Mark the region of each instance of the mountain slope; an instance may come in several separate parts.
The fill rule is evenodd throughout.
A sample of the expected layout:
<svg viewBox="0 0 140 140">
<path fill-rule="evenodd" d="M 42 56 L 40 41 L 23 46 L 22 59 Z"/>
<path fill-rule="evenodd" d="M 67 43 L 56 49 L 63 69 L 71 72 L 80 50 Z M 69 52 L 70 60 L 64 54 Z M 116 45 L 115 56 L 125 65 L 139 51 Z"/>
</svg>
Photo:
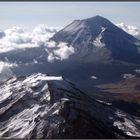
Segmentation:
<svg viewBox="0 0 140 140">
<path fill-rule="evenodd" d="M 55 34 L 52 39 L 58 42 L 64 41 L 71 45 L 76 49 L 76 54 L 74 55 L 79 55 L 77 56 L 91 62 L 96 61 L 102 62 L 100 61 L 112 60 L 112 59 L 124 61 L 134 63 L 140 63 L 139 58 L 140 60 L 140 41 L 135 38 L 129 34 L 128 34 L 118 27 L 116 26 L 108 20 L 100 16 L 97 16 L 83 20 L 76 20 L 74 21 L 63 29 Z"/>
<path fill-rule="evenodd" d="M 126 138 L 140 138 L 140 129 L 139 127 L 140 123 L 139 119 L 114 108 L 110 104 L 100 101 L 96 101 L 92 99 L 79 90 L 71 83 L 67 81 L 61 77 L 53 77 L 38 73 L 39 74 L 34 74 L 28 77 L 21 76 L 11 78 L 4 83 L 0 85 L 1 90 L 0 93 L 0 137 L 3 138 Z"/>
</svg>

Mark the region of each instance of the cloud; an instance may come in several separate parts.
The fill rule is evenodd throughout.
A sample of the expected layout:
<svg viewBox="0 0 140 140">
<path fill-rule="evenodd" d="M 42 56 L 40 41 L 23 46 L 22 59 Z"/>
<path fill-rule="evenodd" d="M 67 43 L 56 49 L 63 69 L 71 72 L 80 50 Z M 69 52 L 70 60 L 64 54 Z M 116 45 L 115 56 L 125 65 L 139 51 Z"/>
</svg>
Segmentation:
<svg viewBox="0 0 140 140">
<path fill-rule="evenodd" d="M 4 37 L 2 41 L 5 41 L 6 43 L 6 41 L 10 43 L 20 44 L 31 43 L 31 39 L 32 40 L 28 32 L 27 32 L 23 29 L 19 27 L 13 27 L 13 28 L 5 30 L 5 36 L 6 34 L 5 39 Z"/>
<path fill-rule="evenodd" d="M 131 34 L 132 35 L 138 39 L 140 39 L 140 30 L 136 27 L 124 24 L 125 23 L 123 23 L 116 24 L 117 26 L 129 34 Z"/>
<path fill-rule="evenodd" d="M 43 24 L 39 24 L 41 25 L 36 26 L 33 30 L 30 36 L 32 38 L 32 42 L 39 45 L 39 46 L 42 45 L 46 45 L 46 43 L 57 31 L 57 30 L 51 27 L 46 26 Z"/>
<path fill-rule="evenodd" d="M 5 52 L 11 51 L 12 50 L 25 48 L 30 47 L 34 47 L 35 45 L 30 42 L 32 42 L 32 38 L 30 37 L 30 33 L 27 32 L 23 29 L 19 27 L 14 27 L 10 29 L 7 29 L 4 31 L 5 35 L 4 37 L 0 39 L 0 53 Z"/>
<path fill-rule="evenodd" d="M 38 25 L 37 28 L 36 26 L 32 32 L 28 32 L 25 30 L 19 27 L 12 27 L 11 29 L 7 29 L 4 31 L 5 35 L 4 37 L 0 39 L 0 52 L 5 52 L 17 49 L 27 48 L 38 47 L 43 45 L 47 45 L 45 44 L 49 39 L 49 38 L 53 36 L 56 31 L 57 30 L 44 26 L 46 25 Z"/>
<path fill-rule="evenodd" d="M 74 52 L 74 48 L 72 46 L 68 47 L 65 43 L 65 45 L 61 43 L 60 45 L 59 43 L 59 49 L 55 50 L 54 53 L 57 57 L 58 55 L 58 59 L 59 57 L 61 61 L 62 60 L 69 58 L 69 56 L 73 54 Z M 61 45 L 62 45 L 62 46 L 61 47 Z"/>
<path fill-rule="evenodd" d="M 49 53 L 48 58 L 48 62 L 52 62 L 51 63 L 55 61 L 53 60 L 58 60 L 59 58 L 52 53 Z"/>
<path fill-rule="evenodd" d="M 46 51 L 48 54 L 48 62 L 54 62 L 56 60 L 64 60 L 69 58 L 69 56 L 75 53 L 74 48 L 71 46 L 67 46 L 67 43 L 61 42 L 57 44 L 56 43 L 54 47 L 51 43 L 51 48 L 49 45 L 49 49 L 46 49 Z"/>
<path fill-rule="evenodd" d="M 35 34 L 42 34 L 51 33 L 55 33 L 57 30 L 55 28 L 46 26 L 43 24 L 39 24 L 41 25 L 36 26 L 33 31 L 32 33 Z"/>
<path fill-rule="evenodd" d="M 74 53 L 74 49 L 72 46 L 68 46 L 67 44 L 63 42 L 57 43 L 49 39 L 57 32 L 57 29 L 55 29 L 52 27 L 48 27 L 43 24 L 42 24 L 37 26 L 30 32 L 25 30 L 20 27 L 12 27 L 11 29 L 7 29 L 3 32 L 4 34 L 5 35 L 1 38 L 0 39 L 0 53 L 2 53 L 10 51 L 19 49 L 32 48 L 39 47 L 43 47 L 47 54 L 46 57 L 48 58 L 48 62 L 52 62 L 56 60 L 61 60 L 68 59 L 70 55 L 71 55 Z"/>
<path fill-rule="evenodd" d="M 4 82 L 5 81 L 14 75 L 13 74 L 13 73 L 11 69 L 12 67 L 16 67 L 18 65 L 14 63 L 11 63 L 0 61 L 0 82 Z"/>
<path fill-rule="evenodd" d="M 46 42 L 47 47 L 50 48 L 55 48 L 56 46 L 56 42 L 52 41 L 47 41 L 49 42 Z"/>
<path fill-rule="evenodd" d="M 1 67 L 5 66 L 11 68 L 19 66 L 15 63 L 12 63 L 8 62 L 0 61 L 0 66 L 3 66 Z"/>
<path fill-rule="evenodd" d="M 23 29 L 19 27 L 13 27 L 9 29 L 7 29 L 5 30 L 5 34 L 8 35 L 10 35 L 14 33 L 24 33 L 25 32 L 24 29 Z"/>
</svg>

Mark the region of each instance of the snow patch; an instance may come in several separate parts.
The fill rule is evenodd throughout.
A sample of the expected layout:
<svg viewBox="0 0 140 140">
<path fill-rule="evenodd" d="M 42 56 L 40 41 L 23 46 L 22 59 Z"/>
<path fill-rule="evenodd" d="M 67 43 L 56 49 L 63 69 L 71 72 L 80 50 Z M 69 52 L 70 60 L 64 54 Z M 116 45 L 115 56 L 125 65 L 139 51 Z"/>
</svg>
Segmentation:
<svg viewBox="0 0 140 140">
<path fill-rule="evenodd" d="M 93 75 L 89 78 L 94 79 L 95 79 L 96 81 L 97 77 Z"/>
<path fill-rule="evenodd" d="M 91 79 L 95 79 L 96 81 L 97 77 L 93 75 L 92 77 L 91 75 Z"/>
<path fill-rule="evenodd" d="M 140 74 L 140 69 L 137 69 L 133 71 L 137 72 L 136 73 Z"/>
<path fill-rule="evenodd" d="M 133 78 L 137 75 L 129 74 L 123 74 L 123 78 L 126 79 Z"/>
<path fill-rule="evenodd" d="M 130 136 L 135 136 L 139 137 L 140 135 L 139 130 L 135 124 L 130 120 L 126 118 L 126 114 L 121 113 L 123 112 L 117 111 L 116 110 L 116 115 L 119 117 L 123 119 L 123 121 L 117 121 L 119 120 L 115 121 L 114 121 L 113 125 L 117 127 L 119 127 L 117 128 L 123 131 L 123 132 Z"/>
<path fill-rule="evenodd" d="M 103 32 L 107 29 L 103 27 L 101 27 L 101 31 L 102 30 L 100 34 L 98 35 L 99 36 L 94 39 L 96 40 L 93 40 L 93 45 L 97 47 L 101 48 L 105 46 L 105 43 L 100 40 L 102 40 L 102 36 Z"/>
<path fill-rule="evenodd" d="M 109 106 L 113 104 L 111 103 L 100 100 L 96 99 L 98 100 L 95 100 L 102 104 L 108 105 Z"/>
<path fill-rule="evenodd" d="M 41 82 L 39 81 L 44 81 L 42 80 L 46 81 L 44 80 L 49 81 L 53 80 L 53 81 L 57 80 L 61 81 L 59 80 L 63 80 L 62 76 L 46 76 L 45 74 L 37 73 L 39 74 L 35 74 L 30 76 L 22 82 L 25 83 L 29 84 L 27 85 L 32 84 L 32 86 L 36 86 Z"/>
</svg>

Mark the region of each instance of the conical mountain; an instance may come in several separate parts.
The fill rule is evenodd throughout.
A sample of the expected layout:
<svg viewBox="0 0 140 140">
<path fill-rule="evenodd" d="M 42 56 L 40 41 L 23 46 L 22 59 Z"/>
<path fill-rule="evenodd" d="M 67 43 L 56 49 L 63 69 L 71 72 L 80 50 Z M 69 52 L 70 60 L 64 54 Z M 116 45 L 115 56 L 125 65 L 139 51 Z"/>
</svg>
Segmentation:
<svg viewBox="0 0 140 140">
<path fill-rule="evenodd" d="M 107 19 L 103 17 L 99 16 L 94 16 L 94 17 L 82 20 L 76 20 L 54 35 L 52 39 L 58 42 L 62 41 L 66 42 L 74 47 L 77 55 L 77 54 L 85 59 L 86 56 L 87 61 L 95 61 L 100 60 L 98 61 L 109 60 L 107 59 L 112 60 L 112 59 L 124 61 L 132 63 L 140 63 L 140 41 L 136 39 L 136 38 L 125 32 L 121 29 L 119 28 Z"/>
</svg>

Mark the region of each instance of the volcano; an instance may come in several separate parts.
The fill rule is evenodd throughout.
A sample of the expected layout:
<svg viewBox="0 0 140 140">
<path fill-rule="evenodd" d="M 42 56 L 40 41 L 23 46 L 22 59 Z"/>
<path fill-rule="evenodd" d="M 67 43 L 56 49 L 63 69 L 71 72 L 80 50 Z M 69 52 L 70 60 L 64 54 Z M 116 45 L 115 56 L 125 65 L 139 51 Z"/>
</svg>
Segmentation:
<svg viewBox="0 0 140 140">
<path fill-rule="evenodd" d="M 62 42 L 60 41 L 66 42 L 74 47 L 76 51 L 75 55 L 79 58 L 81 58 L 80 61 L 83 60 L 87 62 L 99 62 L 116 60 L 123 61 L 130 63 L 133 63 L 140 64 L 140 41 L 124 31 L 105 18 L 100 16 L 94 16 L 94 17 L 82 20 L 76 20 L 74 21 L 70 24 L 60 31 L 56 33 L 52 39 L 56 41 L 57 42 Z"/>
</svg>

